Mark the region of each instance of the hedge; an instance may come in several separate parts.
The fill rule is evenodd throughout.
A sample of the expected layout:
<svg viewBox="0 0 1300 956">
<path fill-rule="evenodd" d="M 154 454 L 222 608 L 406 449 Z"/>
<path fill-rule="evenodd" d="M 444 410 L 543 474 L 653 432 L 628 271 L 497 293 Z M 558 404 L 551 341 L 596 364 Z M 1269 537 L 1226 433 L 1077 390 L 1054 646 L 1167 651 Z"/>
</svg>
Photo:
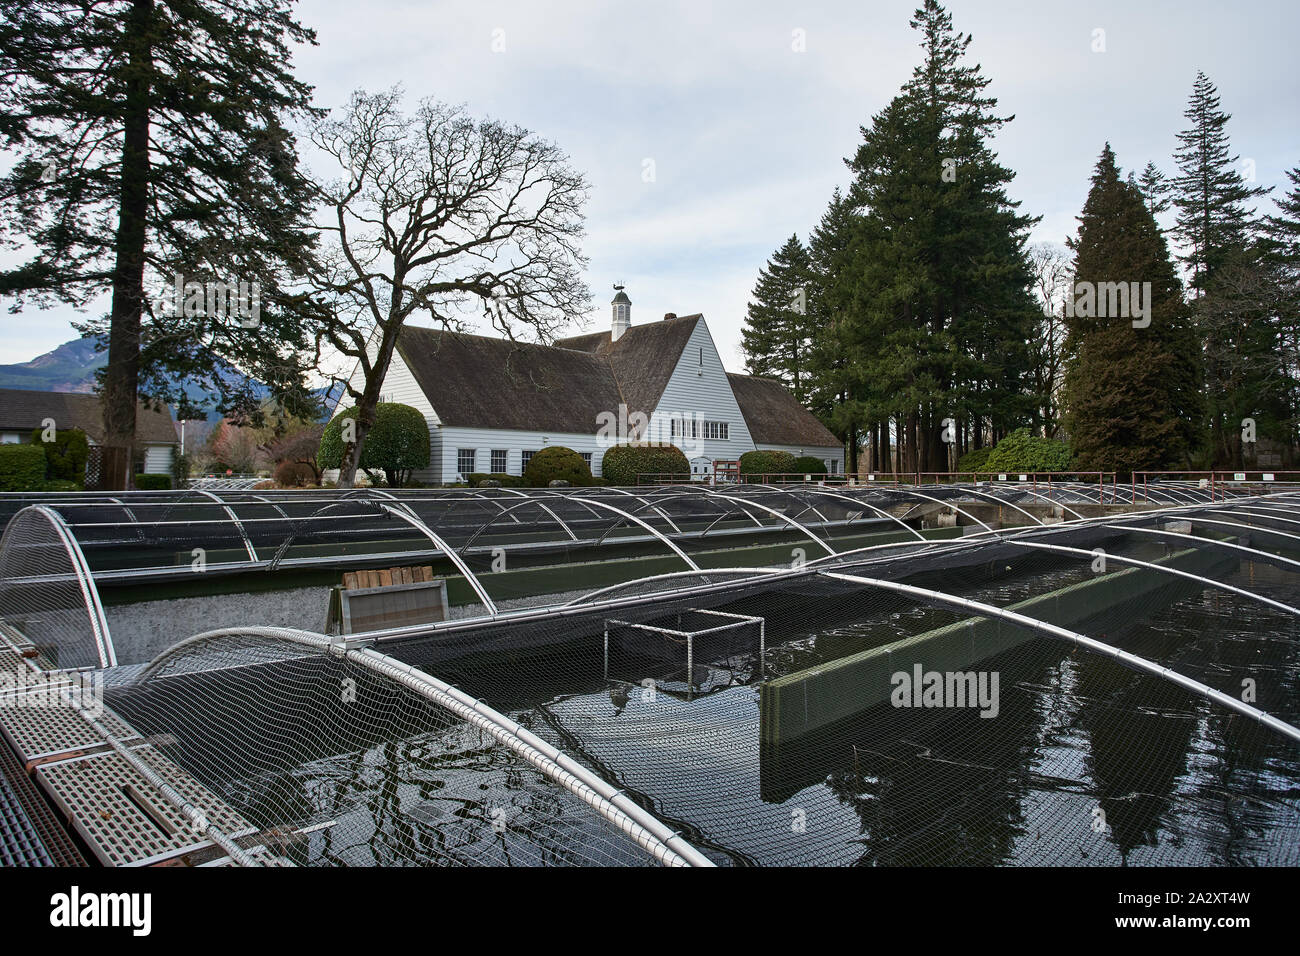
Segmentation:
<svg viewBox="0 0 1300 956">
<path fill-rule="evenodd" d="M 812 456 L 802 456 L 795 459 L 794 464 L 793 471 L 798 474 L 826 474 L 827 470 L 824 461 Z"/>
<path fill-rule="evenodd" d="M 359 465 L 361 469 L 383 471 L 388 487 L 400 487 L 412 471 L 428 468 L 430 460 L 429 425 L 417 409 L 401 403 L 377 403 L 374 422 L 364 437 Z M 322 434 L 318 455 L 318 464 L 323 469 L 341 468 L 343 450 L 342 421 L 357 418 L 357 409 L 353 406 L 338 413 L 326 426 Z"/>
<path fill-rule="evenodd" d="M 691 474 L 690 464 L 684 453 L 677 446 L 643 443 L 616 444 L 606 450 L 602 458 L 602 476 L 608 484 L 633 486 L 637 484 L 638 475 L 647 474 L 679 476 L 687 477 Z"/>
<path fill-rule="evenodd" d="M 1069 446 L 1065 443 L 1030 435 L 1028 428 L 1021 428 L 1004 437 L 997 445 L 986 461 L 985 470 L 998 473 L 1010 473 L 1057 472 L 1070 470 L 1072 454 Z"/>
<path fill-rule="evenodd" d="M 38 445 L 24 444 L 0 444 L 0 491 L 36 491 L 45 490 L 47 459 L 45 450 Z"/>
<path fill-rule="evenodd" d="M 772 450 L 757 450 L 743 453 L 739 460 L 739 471 L 742 476 L 753 475 L 792 474 L 799 470 L 795 466 L 798 459 L 792 453 Z"/>
<path fill-rule="evenodd" d="M 134 477 L 134 489 L 139 490 L 170 490 L 172 486 L 172 476 L 167 474 L 145 473 L 136 473 Z"/>
<path fill-rule="evenodd" d="M 84 483 L 86 464 L 89 454 L 89 442 L 84 432 L 79 429 L 60 430 L 55 432 L 53 440 L 47 442 L 42 439 L 44 431 L 38 428 L 33 431 L 31 438 L 32 444 L 41 447 L 46 459 L 46 479 L 53 481 Z"/>
<path fill-rule="evenodd" d="M 589 485 L 592 477 L 590 470 L 583 458 L 574 450 L 561 446 L 550 446 L 537 451 L 530 460 L 524 474 L 527 484 L 533 487 L 547 487 L 553 479 L 567 481 L 572 486 Z"/>
</svg>

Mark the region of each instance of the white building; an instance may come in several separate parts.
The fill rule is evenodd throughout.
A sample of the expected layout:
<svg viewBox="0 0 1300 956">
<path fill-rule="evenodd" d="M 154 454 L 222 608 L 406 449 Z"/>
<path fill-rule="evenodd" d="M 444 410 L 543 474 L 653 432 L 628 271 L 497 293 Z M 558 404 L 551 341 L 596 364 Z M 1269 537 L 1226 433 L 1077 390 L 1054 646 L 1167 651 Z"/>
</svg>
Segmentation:
<svg viewBox="0 0 1300 956">
<path fill-rule="evenodd" d="M 56 392 L 16 389 L 0 389 L 0 443 L 28 443 L 35 429 L 44 428 L 47 420 L 53 421 L 56 430 L 77 429 L 83 431 L 92 447 L 103 442 L 102 408 L 98 396 L 92 393 Z M 156 410 L 137 403 L 134 473 L 170 474 L 178 445 L 175 425 L 169 409 Z"/>
<path fill-rule="evenodd" d="M 703 315 L 675 316 L 642 325 L 631 324 L 631 302 L 618 286 L 610 331 L 560 339 L 552 347 L 416 327 L 403 327 L 381 393 L 381 401 L 405 403 L 420 410 L 430 425 L 431 467 L 412 476 L 425 483 L 453 483 L 479 472 L 521 475 L 531 455 L 548 446 L 565 446 L 581 453 L 598 476 L 604 451 L 619 440 L 669 441 L 683 450 L 697 475 L 711 473 L 715 461 L 733 461 L 754 448 L 818 457 L 832 474 L 842 472 L 842 444 L 777 381 L 726 373 Z M 360 392 L 363 380 L 359 366 L 350 384 Z"/>
</svg>

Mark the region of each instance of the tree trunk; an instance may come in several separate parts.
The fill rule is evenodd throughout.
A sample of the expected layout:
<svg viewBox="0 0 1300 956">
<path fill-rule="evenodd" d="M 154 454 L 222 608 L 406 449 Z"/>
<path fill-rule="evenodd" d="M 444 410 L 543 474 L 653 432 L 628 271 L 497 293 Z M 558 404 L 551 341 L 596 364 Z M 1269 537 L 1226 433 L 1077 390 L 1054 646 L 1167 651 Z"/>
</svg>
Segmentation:
<svg viewBox="0 0 1300 956">
<path fill-rule="evenodd" d="M 130 487 L 136 426 L 137 399 L 150 162 L 148 151 L 152 57 L 153 0 L 135 0 L 127 24 L 127 46 L 129 51 L 120 188 L 119 220 L 115 243 L 116 260 L 113 274 L 108 357 L 102 400 L 106 472 L 103 487 L 107 490 L 123 490 Z"/>
</svg>

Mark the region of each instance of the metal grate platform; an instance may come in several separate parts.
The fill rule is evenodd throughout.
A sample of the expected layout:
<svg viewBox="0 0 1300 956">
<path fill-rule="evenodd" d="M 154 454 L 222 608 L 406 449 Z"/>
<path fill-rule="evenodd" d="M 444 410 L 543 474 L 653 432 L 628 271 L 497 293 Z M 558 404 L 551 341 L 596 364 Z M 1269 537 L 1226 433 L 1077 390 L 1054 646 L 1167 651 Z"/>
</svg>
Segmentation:
<svg viewBox="0 0 1300 956">
<path fill-rule="evenodd" d="M 85 861 L 66 830 L 55 817 L 46 799 L 33 783 L 9 747 L 0 740 L 0 805 L 0 866 L 85 866 Z"/>
<path fill-rule="evenodd" d="M 103 864 L 111 866 L 146 866 L 211 844 L 209 840 L 195 829 L 190 820 L 156 792 L 151 784 L 116 751 L 43 764 L 34 771 L 37 780 L 67 815 L 78 832 Z M 233 838 L 256 830 L 193 777 L 148 745 L 143 745 L 134 752 L 165 779 L 191 805 L 203 812 L 209 823 Z"/>
</svg>

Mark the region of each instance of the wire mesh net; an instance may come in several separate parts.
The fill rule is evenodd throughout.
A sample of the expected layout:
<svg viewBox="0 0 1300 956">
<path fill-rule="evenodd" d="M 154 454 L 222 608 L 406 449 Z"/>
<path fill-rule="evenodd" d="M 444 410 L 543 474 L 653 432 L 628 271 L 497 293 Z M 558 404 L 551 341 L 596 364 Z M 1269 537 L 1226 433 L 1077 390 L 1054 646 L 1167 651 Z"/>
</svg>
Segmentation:
<svg viewBox="0 0 1300 956">
<path fill-rule="evenodd" d="M 1300 569 L 1300 500 L 1291 495 L 1217 495 L 1196 486 L 1005 483 L 894 488 L 758 487 L 405 494 L 173 496 L 129 503 L 137 526 L 109 529 L 112 502 L 59 506 L 85 547 L 117 635 L 146 606 L 165 647 L 186 636 L 184 610 L 244 605 L 251 622 L 319 630 L 326 582 L 352 566 L 429 562 L 448 583 L 449 619 L 366 636 L 365 643 L 484 702 L 631 799 L 717 864 L 1032 864 L 1036 865 L 1285 864 L 1300 862 L 1297 574 Z M 246 632 L 192 641 L 110 683 L 110 706 L 261 830 L 294 863 L 648 863 L 655 858 L 546 770 L 457 714 L 347 656 Z M 248 590 L 248 581 L 287 581 L 283 620 L 268 619 L 271 597 Z M 184 564 L 201 541 L 209 559 L 200 574 Z M 144 641 L 131 659 L 143 663 L 160 648 Z"/>
</svg>

